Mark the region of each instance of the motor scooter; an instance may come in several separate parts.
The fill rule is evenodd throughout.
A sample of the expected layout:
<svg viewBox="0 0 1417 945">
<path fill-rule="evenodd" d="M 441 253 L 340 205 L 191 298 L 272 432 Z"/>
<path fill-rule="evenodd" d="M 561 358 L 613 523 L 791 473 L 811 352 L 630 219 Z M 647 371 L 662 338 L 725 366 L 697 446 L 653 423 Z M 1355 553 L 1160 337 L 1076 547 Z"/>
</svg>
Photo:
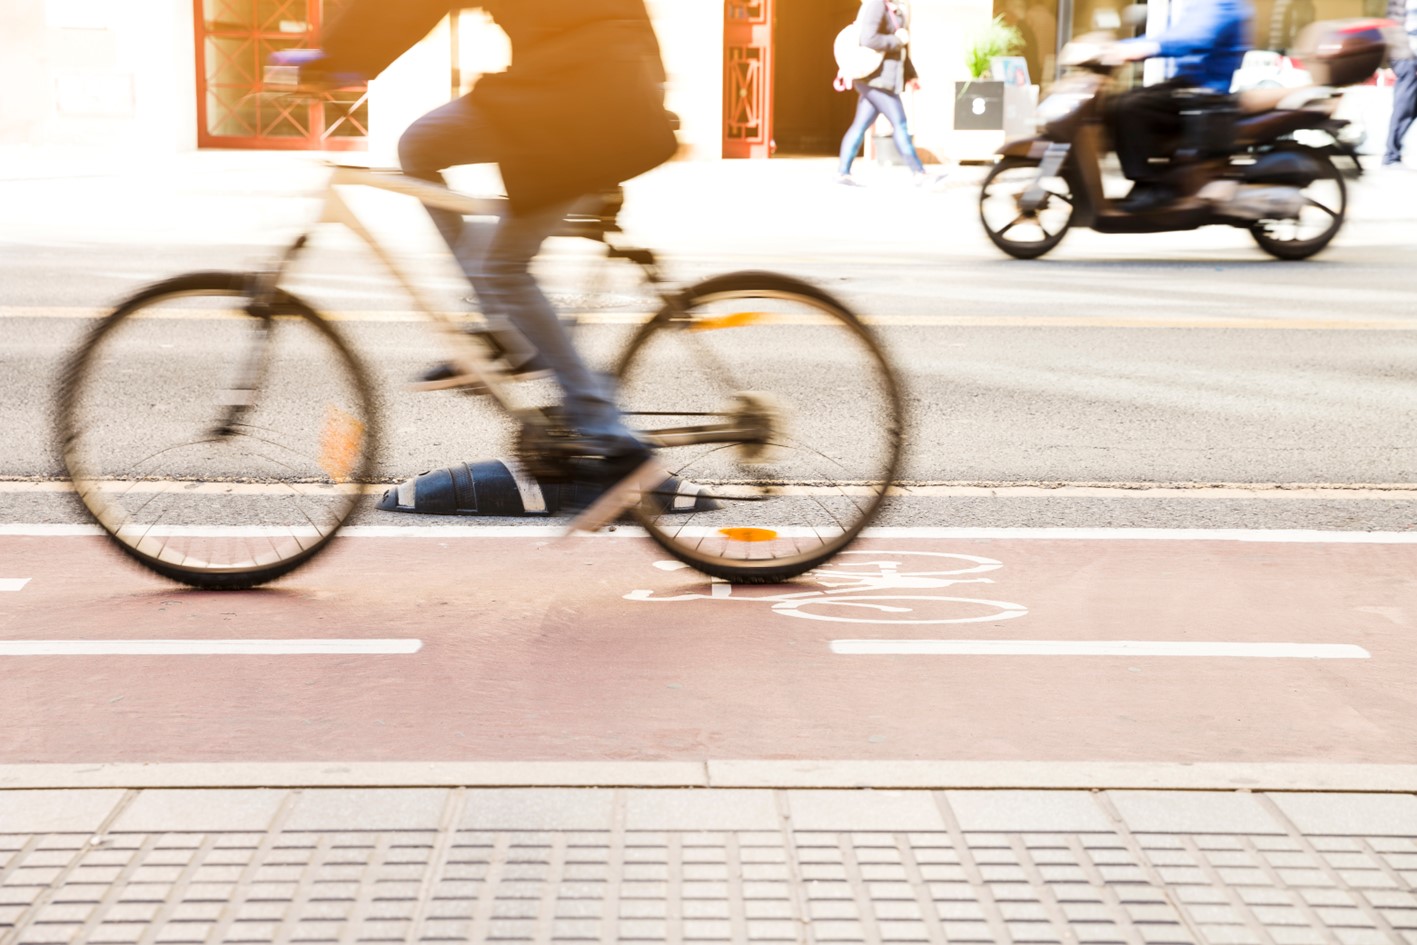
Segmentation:
<svg viewBox="0 0 1417 945">
<path fill-rule="evenodd" d="M 1183 109 L 1183 140 L 1163 173 L 1176 199 L 1157 207 L 1133 211 L 1105 194 L 1101 162 L 1109 149 L 1105 109 L 1122 64 L 1113 58 L 1113 33 L 1090 33 L 1067 45 L 1059 58 L 1069 68 L 1037 110 L 1038 136 L 1006 143 L 980 189 L 980 217 L 988 237 L 1005 253 L 1019 259 L 1038 258 L 1057 246 L 1071 227 L 1086 227 L 1102 233 L 1145 233 L 1188 230 L 1215 224 L 1247 229 L 1263 251 L 1286 261 L 1308 258 L 1329 244 L 1344 224 L 1348 191 L 1333 158 L 1343 155 L 1361 172 L 1354 146 L 1343 133 L 1348 122 L 1333 115 L 1345 85 L 1356 84 L 1378 69 L 1386 53 L 1385 20 L 1313 23 L 1306 32 L 1314 52 L 1305 65 L 1320 84 L 1299 88 L 1256 88 L 1216 102 L 1214 97 L 1196 96 L 1194 109 Z"/>
</svg>

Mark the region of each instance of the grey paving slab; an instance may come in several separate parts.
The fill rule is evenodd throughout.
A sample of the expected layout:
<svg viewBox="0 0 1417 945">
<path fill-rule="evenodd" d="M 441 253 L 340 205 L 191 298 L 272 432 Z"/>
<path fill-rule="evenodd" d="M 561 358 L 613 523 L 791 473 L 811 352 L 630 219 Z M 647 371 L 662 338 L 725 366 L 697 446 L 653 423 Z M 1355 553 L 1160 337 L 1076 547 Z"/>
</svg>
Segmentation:
<svg viewBox="0 0 1417 945">
<path fill-rule="evenodd" d="M 630 830 L 772 830 L 781 828 L 774 792 L 766 790 L 631 790 L 626 792 L 625 827 Z"/>
<path fill-rule="evenodd" d="M 320 788 L 301 791 L 284 825 L 290 831 L 386 830 L 435 830 L 439 828 L 449 793 L 448 789 L 389 788 L 355 789 Z"/>
<path fill-rule="evenodd" d="M 1079 791 L 950 791 L 942 792 L 961 829 L 967 832 L 1036 833 L 1066 832 L 1111 832 L 1116 828 L 1105 810 L 1099 805 L 1091 792 Z"/>
<path fill-rule="evenodd" d="M 21 790 L 0 792 L 0 833 L 33 833 L 93 831 L 98 829 L 123 799 L 125 792 L 121 790 Z"/>
<path fill-rule="evenodd" d="M 1272 794 L 1267 796 L 1301 832 L 1308 834 L 1417 837 L 1417 796 L 1406 794 L 1380 794 L 1326 793 L 1322 794 Z"/>
<path fill-rule="evenodd" d="M 282 790 L 254 789 L 235 790 L 150 790 L 139 793 L 114 822 L 111 829 L 116 832 L 264 832 L 270 828 L 278 810 L 289 793 Z"/>
<path fill-rule="evenodd" d="M 1283 834 L 1287 830 L 1266 811 L 1254 797 L 1247 793 L 1209 792 L 1110 791 L 1105 795 L 1115 807 L 1128 829 L 1135 833 L 1220 834 Z"/>
<path fill-rule="evenodd" d="M 932 795 L 922 791 L 797 790 L 786 792 L 793 830 L 944 831 L 947 825 Z"/>
<path fill-rule="evenodd" d="M 607 830 L 613 827 L 616 790 L 593 789 L 471 789 L 465 792 L 460 824 L 464 829 L 491 830 Z"/>
<path fill-rule="evenodd" d="M 1253 796 L 1243 792 L 1082 791 L 459 788 L 85 791 L 0 791 L 0 943 L 395 941 L 706 941 L 1141 943 L 1291 943 L 1417 945 L 1417 844 L 1411 794 Z M 107 816 L 114 825 L 99 841 L 89 835 Z M 947 828 L 952 820 L 967 833 L 965 844 Z"/>
</svg>

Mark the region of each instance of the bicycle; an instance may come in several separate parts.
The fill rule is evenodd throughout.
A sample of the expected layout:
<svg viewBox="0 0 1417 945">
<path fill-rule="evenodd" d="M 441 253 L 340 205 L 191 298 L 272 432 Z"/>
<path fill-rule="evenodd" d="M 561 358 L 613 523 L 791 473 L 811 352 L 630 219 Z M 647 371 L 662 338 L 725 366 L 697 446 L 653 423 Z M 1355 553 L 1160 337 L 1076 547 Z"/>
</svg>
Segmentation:
<svg viewBox="0 0 1417 945">
<path fill-rule="evenodd" d="M 141 289 L 95 325 L 67 363 L 58 398 L 58 435 L 63 460 L 84 508 L 123 553 L 159 575 L 203 589 L 248 588 L 285 576 L 325 550 L 377 478 L 380 408 L 362 360 L 331 319 L 279 284 L 312 238 L 312 226 L 263 271 L 196 271 Z M 893 370 L 872 333 L 844 303 L 806 282 L 771 272 L 740 270 L 676 289 L 664 278 L 654 252 L 619 243 L 618 198 L 576 208 L 560 233 L 603 243 L 606 257 L 633 263 L 659 306 L 634 333 L 614 368 L 624 415 L 656 452 L 664 479 L 631 494 L 603 496 L 571 522 L 571 530 L 591 530 L 629 511 L 664 551 L 704 574 L 746 584 L 781 581 L 810 570 L 848 546 L 875 517 L 899 467 L 904 435 L 902 396 Z M 480 391 L 516 424 L 519 472 L 547 482 L 566 481 L 568 435 L 551 409 L 517 403 L 513 383 L 488 348 L 429 300 L 341 194 L 346 187 L 371 187 L 471 216 L 502 213 L 506 199 L 468 195 L 392 172 L 333 164 L 317 223 L 342 223 L 361 238 L 445 340 L 448 360 L 480 379 Z"/>
</svg>

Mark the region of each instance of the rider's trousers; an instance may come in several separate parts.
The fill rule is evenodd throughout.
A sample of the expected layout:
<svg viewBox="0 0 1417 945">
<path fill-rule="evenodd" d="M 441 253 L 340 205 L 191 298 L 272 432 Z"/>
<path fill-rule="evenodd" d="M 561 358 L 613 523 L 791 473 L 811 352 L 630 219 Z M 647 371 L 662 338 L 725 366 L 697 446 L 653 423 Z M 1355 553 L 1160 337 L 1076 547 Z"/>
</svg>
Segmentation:
<svg viewBox="0 0 1417 945">
<path fill-rule="evenodd" d="M 567 202 L 523 212 L 510 212 L 495 221 L 469 221 L 454 212 L 430 208 L 429 212 L 471 284 L 493 329 L 504 318 L 528 339 L 553 372 L 564 393 L 563 407 L 568 423 L 582 435 L 604 443 L 611 453 L 638 441 L 621 420 L 610 379 L 589 369 L 574 347 L 567 331 L 529 269 L 544 240 L 556 230 L 574 202 Z M 497 153 L 493 128 L 465 96 L 424 115 L 408 128 L 399 142 L 399 159 L 405 174 L 441 183 L 441 171 L 454 166 L 495 162 Z"/>
</svg>

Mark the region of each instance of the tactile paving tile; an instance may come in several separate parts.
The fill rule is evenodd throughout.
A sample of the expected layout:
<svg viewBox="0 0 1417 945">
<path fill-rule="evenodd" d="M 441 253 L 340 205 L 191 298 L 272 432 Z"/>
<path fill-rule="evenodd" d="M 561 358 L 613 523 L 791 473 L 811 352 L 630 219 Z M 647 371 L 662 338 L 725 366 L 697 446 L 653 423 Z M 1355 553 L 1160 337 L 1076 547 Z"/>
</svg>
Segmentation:
<svg viewBox="0 0 1417 945">
<path fill-rule="evenodd" d="M 781 830 L 627 830 L 622 815 L 607 830 L 469 829 L 451 816 L 437 829 L 318 831 L 275 828 L 264 833 L 143 832 L 0 834 L 0 945 L 141 945 L 147 943 L 603 942 L 988 943 L 1111 945 L 1417 945 L 1417 838 L 1302 835 L 1292 828 L 1263 834 L 1130 832 L 1120 821 L 1112 832 L 964 831 L 947 815 L 945 831 L 794 830 L 786 817 Z"/>
</svg>

